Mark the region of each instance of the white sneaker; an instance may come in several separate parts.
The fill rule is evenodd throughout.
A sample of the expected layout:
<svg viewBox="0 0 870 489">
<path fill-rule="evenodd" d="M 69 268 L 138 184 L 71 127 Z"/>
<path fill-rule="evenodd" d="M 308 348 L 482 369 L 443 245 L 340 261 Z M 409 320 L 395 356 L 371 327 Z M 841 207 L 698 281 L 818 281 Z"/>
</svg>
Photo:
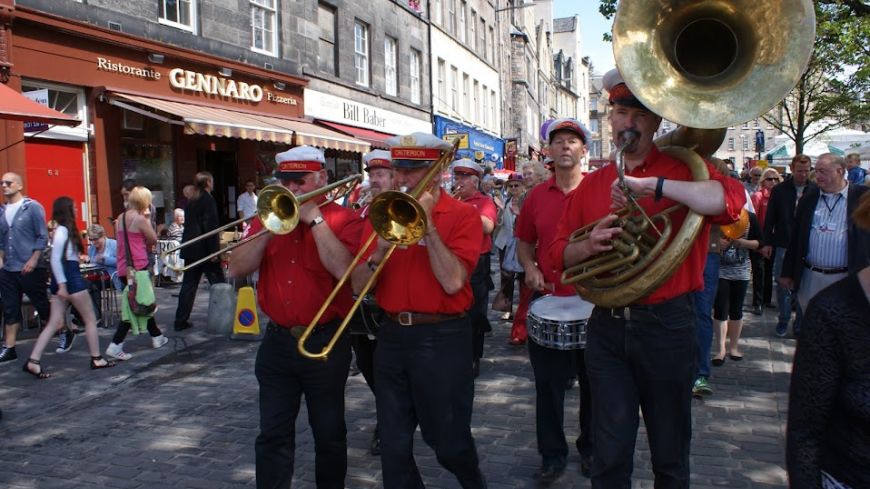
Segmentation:
<svg viewBox="0 0 870 489">
<path fill-rule="evenodd" d="M 168 342 L 168 338 L 161 334 L 162 335 L 160 335 L 156 337 L 152 337 L 152 345 L 154 349 L 157 349 L 163 346 Z"/>
<path fill-rule="evenodd" d="M 132 355 L 127 353 L 123 351 L 123 343 L 120 344 L 110 343 L 106 350 L 106 355 L 119 360 L 128 360 L 132 358 Z"/>
</svg>

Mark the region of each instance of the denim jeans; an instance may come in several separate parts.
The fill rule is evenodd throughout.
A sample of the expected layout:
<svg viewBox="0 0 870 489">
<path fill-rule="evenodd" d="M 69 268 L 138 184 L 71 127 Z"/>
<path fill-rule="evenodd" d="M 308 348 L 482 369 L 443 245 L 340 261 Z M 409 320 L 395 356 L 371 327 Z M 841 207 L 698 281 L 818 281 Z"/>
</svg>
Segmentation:
<svg viewBox="0 0 870 489">
<path fill-rule="evenodd" d="M 778 313 L 778 322 L 781 324 L 787 324 L 791 318 L 792 306 L 792 302 L 797 300 L 791 291 L 779 285 L 777 279 L 781 276 L 783 262 L 786 248 L 776 247 L 773 264 L 773 278 L 775 282 Z M 799 304 L 797 304 L 795 318 L 793 326 L 794 331 L 799 330 L 802 317 L 802 310 Z"/>
<path fill-rule="evenodd" d="M 689 488 L 692 388 L 696 373 L 697 334 L 692 294 L 686 294 L 661 304 L 631 307 L 628 317 L 620 317 L 609 309 L 595 307 L 590 318 L 586 352 L 586 363 L 592 390 L 594 444 L 592 470 L 592 489 L 627 489 L 631 487 L 631 476 L 639 422 L 638 407 L 643 412 L 649 442 L 656 489 Z"/>
<path fill-rule="evenodd" d="M 347 452 L 345 414 L 345 388 L 351 356 L 349 335 L 345 333 L 336 343 L 326 361 L 316 361 L 302 357 L 297 348 L 297 339 L 291 335 L 288 329 L 270 323 L 258 351 L 255 363 L 255 373 L 259 384 L 260 432 L 255 441 L 256 483 L 258 489 L 289 489 L 294 471 L 295 449 L 295 424 L 303 394 L 307 405 L 309 423 L 314 439 L 315 481 L 318 489 L 344 489 L 347 464 Z M 320 351 L 336 331 L 338 321 L 332 321 L 314 331 L 306 344 L 311 351 Z"/>
<path fill-rule="evenodd" d="M 472 344 L 472 326 L 467 316 L 459 319 L 430 324 L 403 326 L 389 320 L 383 321 L 378 336 L 378 345 L 375 351 L 376 406 L 379 432 L 381 440 L 381 462 L 384 489 L 411 489 L 424 487 L 421 475 L 414 459 L 413 448 L 414 435 L 418 424 L 423 440 L 434 450 L 438 463 L 455 475 L 463 489 L 479 489 L 487 487 L 479 467 L 477 452 L 470 428 L 474 391 L 471 360 Z"/>
<path fill-rule="evenodd" d="M 711 372 L 711 347 L 713 335 L 712 318 L 712 307 L 717 292 L 720 263 L 720 255 L 716 253 L 708 253 L 704 273 L 704 289 L 693 293 L 694 297 L 698 345 L 698 368 L 697 377 L 709 377 Z"/>
</svg>

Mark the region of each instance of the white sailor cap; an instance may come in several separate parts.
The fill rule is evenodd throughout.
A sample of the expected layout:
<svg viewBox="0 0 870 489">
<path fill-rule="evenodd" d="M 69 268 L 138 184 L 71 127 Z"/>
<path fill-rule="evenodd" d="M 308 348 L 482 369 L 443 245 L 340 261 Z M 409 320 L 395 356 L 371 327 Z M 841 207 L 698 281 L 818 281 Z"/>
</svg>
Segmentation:
<svg viewBox="0 0 870 489">
<path fill-rule="evenodd" d="M 373 169 L 382 168 L 387 169 L 391 169 L 391 155 L 389 151 L 377 149 L 379 150 L 374 150 L 364 155 L 363 159 L 364 165 L 364 170 L 368 172 Z"/>
<path fill-rule="evenodd" d="M 462 158 L 453 162 L 451 166 L 451 170 L 453 174 L 461 175 L 482 176 L 483 172 L 483 168 L 481 166 L 470 159 L 466 158 Z"/>
<path fill-rule="evenodd" d="M 602 79 L 602 85 L 609 95 L 609 100 L 611 104 L 619 104 L 628 107 L 632 107 L 650 111 L 633 93 L 628 87 L 625 81 L 617 69 L 614 68 L 607 72 Z"/>
<path fill-rule="evenodd" d="M 322 170 L 325 165 L 325 158 L 322 150 L 309 146 L 299 146 L 278 154 L 275 157 L 277 165 L 275 172 L 275 178 L 286 180 L 302 178 L 308 173 Z"/>
<path fill-rule="evenodd" d="M 386 141 L 390 148 L 392 163 L 393 167 L 400 168 L 418 168 L 427 167 L 441 156 L 443 152 L 452 149 L 452 144 L 431 134 L 419 132 L 410 134 L 391 137 Z"/>
</svg>

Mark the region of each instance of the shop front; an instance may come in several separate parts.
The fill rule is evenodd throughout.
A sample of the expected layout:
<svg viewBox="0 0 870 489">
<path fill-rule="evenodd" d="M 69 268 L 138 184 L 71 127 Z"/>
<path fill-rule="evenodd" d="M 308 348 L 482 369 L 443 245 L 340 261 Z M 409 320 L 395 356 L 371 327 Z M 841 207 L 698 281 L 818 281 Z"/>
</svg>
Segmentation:
<svg viewBox="0 0 870 489">
<path fill-rule="evenodd" d="M 387 149 L 386 139 L 395 135 L 416 132 L 432 132 L 432 125 L 427 112 L 416 111 L 418 117 L 414 117 L 383 108 L 316 90 L 306 88 L 304 92 L 306 116 L 315 119 L 318 123 L 357 139 L 369 143 L 372 148 Z M 361 171 L 361 157 L 357 154 L 343 154 L 337 151 L 327 151 L 327 162 L 335 166 L 337 178 Z"/>
<path fill-rule="evenodd" d="M 47 90 L 50 107 L 65 113 L 64 107 L 75 107 L 84 124 L 76 131 L 53 130 L 28 140 L 27 158 L 41 158 L 63 148 L 67 169 L 57 172 L 69 180 L 74 160 L 79 170 L 83 214 L 103 225 L 121 210 L 120 186 L 128 177 L 152 190 L 160 224 L 170 221 L 173 209 L 184 205 L 183 189 L 199 171 L 210 171 L 215 177 L 215 195 L 223 221 L 235 218 L 236 196 L 247 178 L 262 184 L 273 174 L 275 154 L 295 145 L 310 144 L 337 151 L 361 153 L 369 150 L 371 144 L 304 119 L 303 94 L 305 80 L 216 57 L 184 50 L 91 26 L 21 10 L 16 16 L 13 59 L 25 93 Z M 76 184 L 58 178 L 49 187 L 60 195 Z M 53 173 L 35 165 L 50 177 Z"/>
<path fill-rule="evenodd" d="M 481 131 L 473 127 L 444 117 L 435 115 L 434 119 L 435 135 L 443 139 L 453 141 L 459 138 L 460 142 L 456 158 L 468 158 L 494 169 L 504 169 L 504 155 L 505 145 L 504 140 Z"/>
</svg>

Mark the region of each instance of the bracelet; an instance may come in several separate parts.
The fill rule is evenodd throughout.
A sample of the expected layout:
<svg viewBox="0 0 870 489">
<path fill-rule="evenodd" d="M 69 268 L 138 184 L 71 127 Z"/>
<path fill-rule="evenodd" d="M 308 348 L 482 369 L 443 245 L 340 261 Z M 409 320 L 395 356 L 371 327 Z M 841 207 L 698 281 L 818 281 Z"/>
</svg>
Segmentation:
<svg viewBox="0 0 870 489">
<path fill-rule="evenodd" d="M 663 197 L 663 186 L 665 179 L 664 177 L 660 176 L 659 175 L 657 182 L 655 192 L 654 199 L 656 202 L 660 201 Z"/>
</svg>

